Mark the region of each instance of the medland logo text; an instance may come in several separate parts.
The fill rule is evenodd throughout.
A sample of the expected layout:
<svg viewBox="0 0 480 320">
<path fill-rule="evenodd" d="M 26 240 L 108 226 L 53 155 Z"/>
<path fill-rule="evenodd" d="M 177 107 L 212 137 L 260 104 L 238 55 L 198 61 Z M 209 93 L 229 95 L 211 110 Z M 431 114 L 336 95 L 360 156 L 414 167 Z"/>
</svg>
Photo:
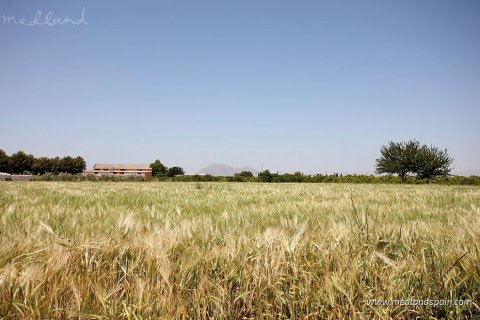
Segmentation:
<svg viewBox="0 0 480 320">
<path fill-rule="evenodd" d="M 88 24 L 85 17 L 86 13 L 85 7 L 84 9 L 83 7 L 79 17 L 73 19 L 67 16 L 63 17 L 59 17 L 54 15 L 52 11 L 45 13 L 41 10 L 38 10 L 34 16 L 30 19 L 23 17 L 8 16 L 4 14 L 0 16 L 0 23 L 6 24 L 10 24 L 26 26 L 50 26 L 48 27 L 63 25 L 76 25 L 74 26 L 86 25 Z"/>
</svg>

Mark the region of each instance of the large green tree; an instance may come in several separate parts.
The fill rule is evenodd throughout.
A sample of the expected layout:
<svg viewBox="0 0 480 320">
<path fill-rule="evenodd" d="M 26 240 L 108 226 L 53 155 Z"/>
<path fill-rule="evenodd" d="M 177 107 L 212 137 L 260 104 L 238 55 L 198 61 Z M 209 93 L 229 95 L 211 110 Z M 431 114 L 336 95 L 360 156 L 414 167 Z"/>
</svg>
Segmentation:
<svg viewBox="0 0 480 320">
<path fill-rule="evenodd" d="M 407 142 L 391 142 L 387 145 L 382 147 L 380 151 L 381 155 L 376 161 L 376 173 L 380 174 L 384 173 L 393 174 L 397 174 L 402 180 L 406 180 L 407 176 L 414 173 L 419 178 L 431 178 L 436 176 L 449 174 L 451 162 L 454 160 L 448 156 L 447 151 L 440 151 L 437 147 L 422 145 L 416 140 L 411 140 Z"/>
<path fill-rule="evenodd" d="M 152 163 L 150 164 L 150 168 L 152 168 L 152 175 L 155 176 L 162 176 L 166 175 L 167 171 L 167 167 L 160 162 L 161 161 L 157 159 Z"/>
</svg>

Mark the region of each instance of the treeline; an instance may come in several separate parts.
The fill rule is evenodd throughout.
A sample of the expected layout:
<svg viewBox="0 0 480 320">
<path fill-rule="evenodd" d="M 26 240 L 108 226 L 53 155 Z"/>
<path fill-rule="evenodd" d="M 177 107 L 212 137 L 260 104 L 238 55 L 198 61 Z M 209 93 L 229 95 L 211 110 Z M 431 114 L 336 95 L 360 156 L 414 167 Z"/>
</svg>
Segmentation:
<svg viewBox="0 0 480 320">
<path fill-rule="evenodd" d="M 105 181 L 118 182 L 125 181 L 138 182 L 142 181 L 149 182 L 233 182 L 256 183 L 360 183 L 383 184 L 428 184 L 451 185 L 480 185 L 480 176 L 474 176 L 467 177 L 461 176 L 443 176 L 430 179 L 420 179 L 411 175 L 405 179 L 398 176 L 388 175 L 384 176 L 362 175 L 343 175 L 339 174 L 325 175 L 314 175 L 282 174 L 270 173 L 265 180 L 265 175 L 259 175 L 259 177 L 238 175 L 231 177 L 222 177 L 207 175 L 178 175 L 173 177 L 165 176 L 150 177 L 136 176 L 104 176 L 69 174 L 60 174 L 56 175 L 47 173 L 48 174 L 34 176 L 34 180 L 39 181 Z"/>
<path fill-rule="evenodd" d="M 15 174 L 28 174 L 43 175 L 48 173 L 53 174 L 67 173 L 68 174 L 79 174 L 83 172 L 86 167 L 86 162 L 81 156 L 73 157 L 69 156 L 48 158 L 49 157 L 35 157 L 22 151 L 19 151 L 9 156 L 0 148 L 0 172 Z"/>
<path fill-rule="evenodd" d="M 185 175 L 183 168 L 178 166 L 168 167 L 163 164 L 157 158 L 151 165 L 153 177 L 108 176 L 80 175 L 86 167 L 84 159 L 79 156 L 74 158 L 69 156 L 52 158 L 44 157 L 36 158 L 32 155 L 19 151 L 9 156 L 0 148 L 0 171 L 15 174 L 35 174 L 34 180 L 53 181 L 174 181 L 197 182 L 252 182 L 275 183 L 396 183 L 421 184 L 480 185 L 480 177 L 474 176 L 466 177 L 449 175 L 453 159 L 447 154 L 447 150 L 441 150 L 434 146 L 421 145 L 417 140 L 411 140 L 407 142 L 391 142 L 380 149 L 381 157 L 376 162 L 376 173 L 385 175 L 378 176 L 370 175 L 344 175 L 340 174 L 324 175 L 305 175 L 300 172 L 282 174 L 272 173 L 268 170 L 261 171 L 256 178 L 250 171 L 239 172 L 232 177 L 217 177 L 209 175 Z"/>
<path fill-rule="evenodd" d="M 340 174 L 324 175 L 320 174 L 314 175 L 305 175 L 297 172 L 293 174 L 287 173 L 285 174 L 271 173 L 267 170 L 259 173 L 258 177 L 250 176 L 242 176 L 238 175 L 231 177 L 218 177 L 206 175 L 177 176 L 173 178 L 160 180 L 161 181 L 210 182 L 252 182 L 275 183 L 356 183 L 389 184 L 434 184 L 457 185 L 480 185 L 480 176 L 472 176 L 468 177 L 462 176 L 440 176 L 429 179 L 422 179 L 414 176 L 410 176 L 405 179 L 401 177 L 392 175 L 379 176 L 369 175 L 344 175 Z"/>
</svg>

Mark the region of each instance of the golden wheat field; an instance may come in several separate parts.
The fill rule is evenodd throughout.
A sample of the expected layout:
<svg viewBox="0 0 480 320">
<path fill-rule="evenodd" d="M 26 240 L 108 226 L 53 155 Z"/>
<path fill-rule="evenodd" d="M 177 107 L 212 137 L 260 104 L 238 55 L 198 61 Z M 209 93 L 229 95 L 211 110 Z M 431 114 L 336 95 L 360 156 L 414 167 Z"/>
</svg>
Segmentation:
<svg viewBox="0 0 480 320">
<path fill-rule="evenodd" d="M 11 183 L 0 183 L 0 318 L 9 319 L 366 319 L 470 319 L 480 317 L 480 188 L 459 186 L 335 184 L 185 183 L 53 182 Z M 366 303 L 370 300 L 432 299 L 468 300 L 465 305 L 387 305 Z"/>
</svg>

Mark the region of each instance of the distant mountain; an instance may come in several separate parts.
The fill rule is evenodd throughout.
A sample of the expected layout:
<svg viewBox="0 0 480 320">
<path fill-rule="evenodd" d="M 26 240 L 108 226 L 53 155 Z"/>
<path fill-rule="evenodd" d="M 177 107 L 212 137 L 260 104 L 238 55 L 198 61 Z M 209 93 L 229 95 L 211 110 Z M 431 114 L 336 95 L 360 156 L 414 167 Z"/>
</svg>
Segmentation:
<svg viewBox="0 0 480 320">
<path fill-rule="evenodd" d="M 470 176 L 474 175 L 476 176 L 480 176 L 480 170 L 478 169 L 472 169 L 470 170 L 466 170 L 458 172 L 454 172 L 451 174 L 455 175 L 466 176 Z"/>
<path fill-rule="evenodd" d="M 207 167 L 202 169 L 197 173 L 202 174 L 208 174 L 214 176 L 234 176 L 235 173 L 239 173 L 243 171 L 250 171 L 255 176 L 257 176 L 258 172 L 258 171 L 251 167 L 241 167 L 239 168 L 227 165 L 221 164 L 212 164 Z"/>
</svg>

